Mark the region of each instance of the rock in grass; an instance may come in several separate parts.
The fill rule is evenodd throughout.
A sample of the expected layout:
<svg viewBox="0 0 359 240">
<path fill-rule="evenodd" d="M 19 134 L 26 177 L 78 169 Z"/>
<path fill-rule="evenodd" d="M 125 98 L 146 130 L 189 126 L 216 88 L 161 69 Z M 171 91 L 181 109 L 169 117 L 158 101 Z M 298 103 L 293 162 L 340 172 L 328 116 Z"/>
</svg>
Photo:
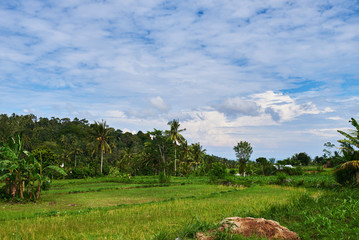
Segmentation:
<svg viewBox="0 0 359 240">
<path fill-rule="evenodd" d="M 255 235 L 259 237 L 264 237 L 268 239 L 280 239 L 295 240 L 300 239 L 297 234 L 291 231 L 287 228 L 282 226 L 277 222 L 272 220 L 267 220 L 263 218 L 254 218 L 248 217 L 244 218 L 238 217 L 231 217 L 227 218 L 220 222 L 220 227 L 216 230 L 211 230 L 208 234 L 202 233 L 197 233 L 196 238 L 198 240 L 214 240 L 215 232 L 218 231 L 223 232 L 227 231 L 232 234 L 239 234 L 248 237 Z"/>
</svg>

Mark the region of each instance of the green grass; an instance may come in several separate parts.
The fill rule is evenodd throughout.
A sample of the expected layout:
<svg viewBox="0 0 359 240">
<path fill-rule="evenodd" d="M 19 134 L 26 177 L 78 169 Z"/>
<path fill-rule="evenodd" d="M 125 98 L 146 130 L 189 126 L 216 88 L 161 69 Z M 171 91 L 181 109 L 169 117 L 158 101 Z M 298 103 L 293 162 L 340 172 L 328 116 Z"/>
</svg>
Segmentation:
<svg viewBox="0 0 359 240">
<path fill-rule="evenodd" d="M 23 218 L 28 218 L 43 214 L 49 213 L 69 211 L 75 211 L 83 209 L 107 207 L 113 206 L 146 203 L 156 201 L 162 201 L 167 199 L 184 198 L 194 196 L 200 196 L 204 195 L 232 189 L 227 187 L 214 185 L 180 185 L 157 187 L 149 187 L 141 188 L 137 185 L 131 185 L 122 185 L 118 188 L 104 189 L 100 191 L 89 191 L 73 193 L 70 188 L 68 193 L 59 193 L 56 189 L 48 192 L 44 192 L 41 197 L 41 201 L 34 203 L 31 202 L 26 204 L 4 204 L 0 205 L 5 211 L 0 216 L 0 220 Z M 85 188 L 93 184 L 89 183 L 80 185 Z M 78 186 L 72 184 L 72 187 L 76 190 Z"/>
<path fill-rule="evenodd" d="M 304 175 L 286 176 L 286 181 L 281 185 L 292 186 L 300 186 L 310 188 L 323 188 L 330 189 L 340 186 L 335 180 L 333 174 L 328 174 L 328 172 L 324 172 L 319 174 L 308 174 Z M 257 175 L 259 176 L 232 177 L 231 180 L 233 183 L 242 184 L 248 186 L 255 184 L 267 185 L 268 184 L 278 184 L 278 177 L 275 175 L 269 176 L 265 176 Z"/>
<path fill-rule="evenodd" d="M 274 206 L 258 214 L 253 214 L 254 216 L 274 219 L 286 225 L 292 230 L 298 232 L 303 239 L 359 239 L 359 189 L 340 189 L 342 190 L 326 191 L 316 198 L 306 195 L 294 200 L 290 204 L 279 206 Z"/>
<path fill-rule="evenodd" d="M 98 192 L 90 192 L 71 194 L 51 192 L 44 194 L 42 199 L 39 203 L 17 204 L 1 204 L 0 239 L 7 239 L 146 239 L 150 239 L 156 234 L 163 232 L 174 235 L 183 228 L 183 226 L 194 219 L 208 219 L 211 224 L 215 224 L 223 218 L 240 213 L 244 215 L 248 212 L 258 212 L 274 205 L 288 203 L 291 198 L 300 196 L 304 193 L 305 189 L 287 187 L 265 186 L 260 186 L 244 189 L 214 185 L 187 184 L 162 187 L 111 189 Z M 71 207 L 70 203 L 76 205 Z"/>
<path fill-rule="evenodd" d="M 209 178 L 201 177 L 193 177 L 189 178 L 173 177 L 170 184 L 159 184 L 157 177 L 136 177 L 131 179 L 131 183 L 124 183 L 115 178 L 106 177 L 102 178 L 71 180 L 55 180 L 50 190 L 42 193 L 41 200 L 35 203 L 15 204 L 0 202 L 0 239 L 130 239 L 172 240 L 178 237 L 185 239 L 193 239 L 196 232 L 215 228 L 216 224 L 224 218 L 233 216 L 248 217 L 262 217 L 275 220 L 281 224 L 298 233 L 302 239 L 359 239 L 359 190 L 355 189 L 321 188 L 317 186 L 324 182 L 332 180 L 329 175 L 313 175 L 288 177 L 296 181 L 303 179 L 310 188 L 270 185 L 264 185 L 275 180 L 275 177 L 246 177 L 246 181 L 251 182 L 251 187 L 241 188 L 207 184 Z M 244 239 L 224 234 L 218 234 L 218 240 L 231 239 Z"/>
</svg>

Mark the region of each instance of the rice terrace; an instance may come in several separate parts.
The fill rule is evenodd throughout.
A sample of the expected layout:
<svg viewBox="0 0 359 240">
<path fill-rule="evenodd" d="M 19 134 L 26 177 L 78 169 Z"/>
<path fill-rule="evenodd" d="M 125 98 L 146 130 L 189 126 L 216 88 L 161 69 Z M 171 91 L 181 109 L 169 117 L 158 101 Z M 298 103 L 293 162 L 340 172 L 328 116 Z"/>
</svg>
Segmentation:
<svg viewBox="0 0 359 240">
<path fill-rule="evenodd" d="M 323 1 L 265 0 L 30 0 L 0 0 L 0 240 L 244 240 L 248 239 L 289 240 L 359 240 L 359 0 Z"/>
</svg>

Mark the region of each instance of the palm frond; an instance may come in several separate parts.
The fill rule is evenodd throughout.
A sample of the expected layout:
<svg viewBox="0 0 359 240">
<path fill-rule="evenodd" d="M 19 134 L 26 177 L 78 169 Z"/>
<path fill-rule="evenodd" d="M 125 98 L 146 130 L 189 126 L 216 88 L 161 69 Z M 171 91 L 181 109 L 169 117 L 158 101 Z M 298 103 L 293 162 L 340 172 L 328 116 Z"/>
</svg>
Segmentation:
<svg viewBox="0 0 359 240">
<path fill-rule="evenodd" d="M 354 161 L 349 161 L 341 165 L 341 169 L 352 169 L 359 170 L 359 160 L 352 160 Z"/>
</svg>

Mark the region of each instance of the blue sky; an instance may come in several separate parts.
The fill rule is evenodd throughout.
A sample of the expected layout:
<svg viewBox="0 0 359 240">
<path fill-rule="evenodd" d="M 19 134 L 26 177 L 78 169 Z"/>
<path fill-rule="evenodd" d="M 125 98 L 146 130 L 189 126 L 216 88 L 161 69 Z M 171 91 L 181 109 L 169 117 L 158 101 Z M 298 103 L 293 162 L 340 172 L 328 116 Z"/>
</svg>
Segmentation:
<svg viewBox="0 0 359 240">
<path fill-rule="evenodd" d="M 209 153 L 234 159 L 233 145 L 242 140 L 250 142 L 254 148 L 253 159 L 261 156 L 282 159 L 299 152 L 306 152 L 313 157 L 322 154 L 323 144 L 328 141 L 335 142 L 342 137 L 335 130 L 350 128 L 349 118 L 359 118 L 359 1 L 283 1 L 279 0 L 201 1 L 123 0 L 119 1 L 93 0 L 47 1 L 33 0 L 19 1 L 2 0 L 0 7 L 0 113 L 34 114 L 40 117 L 56 117 L 85 118 L 91 121 L 105 119 L 111 127 L 133 132 L 157 129 L 168 129 L 167 122 L 173 119 L 179 119 L 182 126 L 187 129 L 183 134 L 190 143 L 200 142 Z"/>
</svg>

